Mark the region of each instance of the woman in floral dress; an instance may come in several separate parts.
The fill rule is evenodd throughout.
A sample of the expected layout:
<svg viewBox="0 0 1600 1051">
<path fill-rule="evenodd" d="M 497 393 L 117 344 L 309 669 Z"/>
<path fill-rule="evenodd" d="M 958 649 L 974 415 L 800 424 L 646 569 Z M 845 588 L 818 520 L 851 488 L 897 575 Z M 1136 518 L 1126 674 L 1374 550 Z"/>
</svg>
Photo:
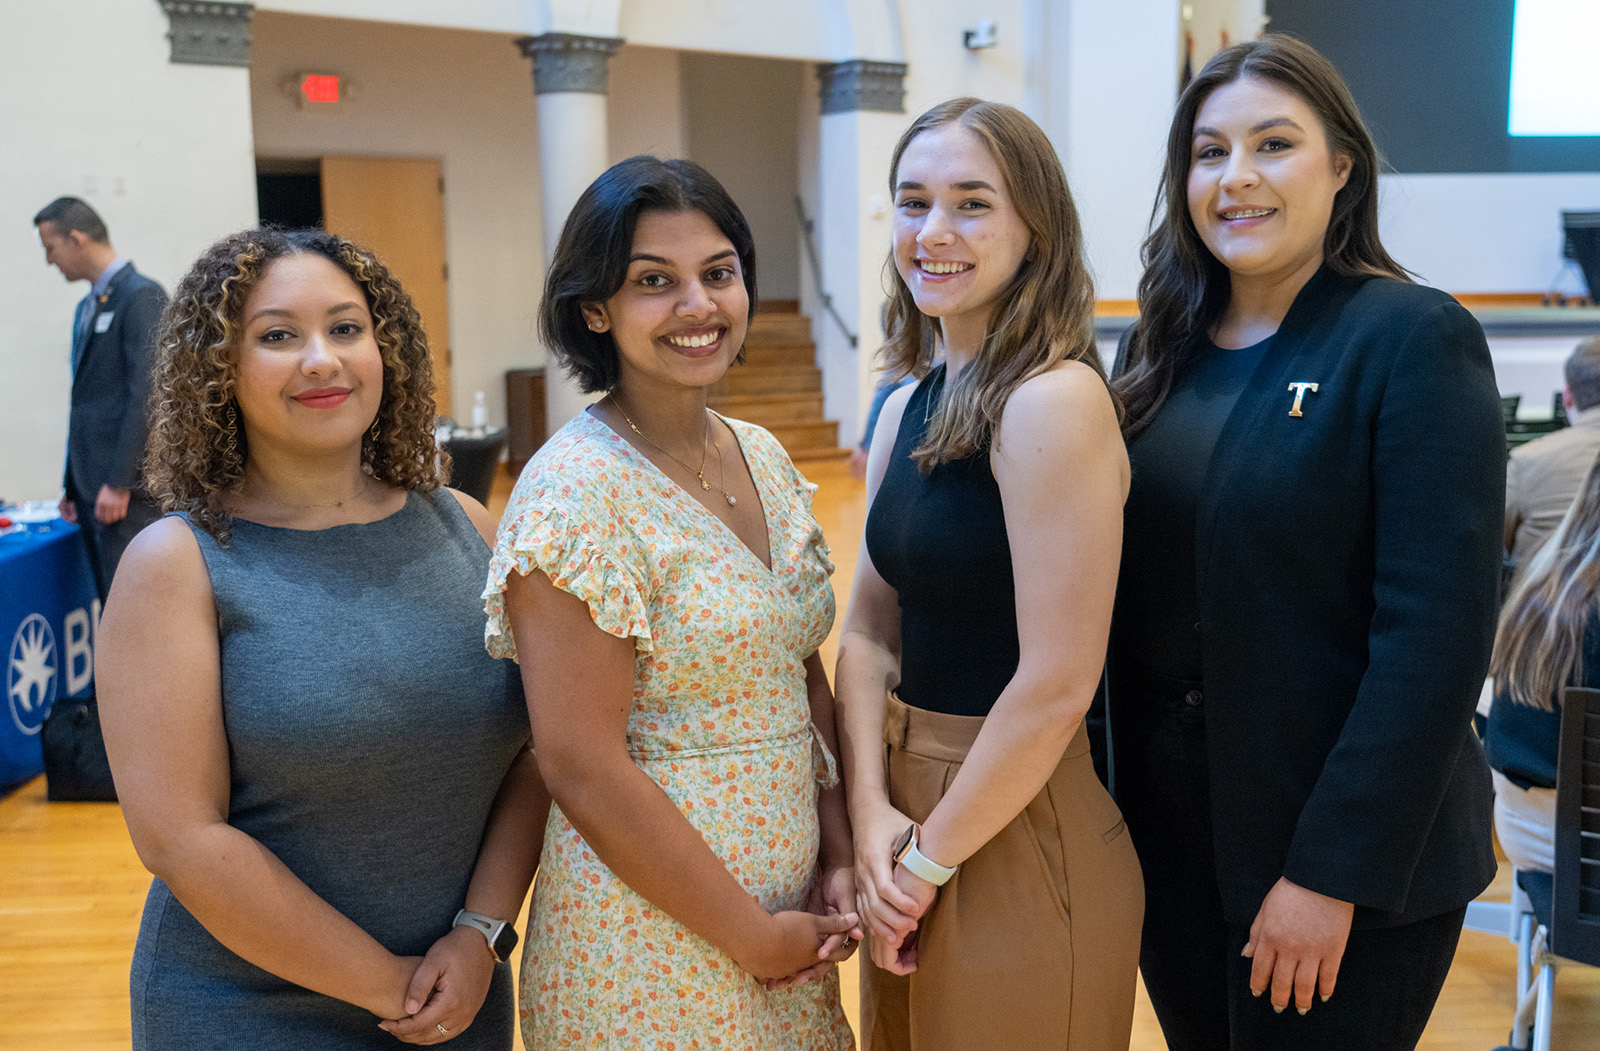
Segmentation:
<svg viewBox="0 0 1600 1051">
<path fill-rule="evenodd" d="M 527 1047 L 837 1049 L 853 1046 L 832 967 L 855 947 L 851 840 L 833 761 L 833 698 L 817 654 L 835 616 L 827 548 L 811 513 L 811 488 L 767 431 L 708 411 L 705 392 L 740 354 L 755 296 L 754 253 L 747 224 L 720 184 L 692 163 L 636 157 L 612 167 L 585 192 L 566 223 L 548 279 L 541 317 L 545 339 L 584 390 L 605 395 L 554 435 L 523 471 L 503 521 L 486 591 L 490 651 L 520 657 L 539 764 L 554 798 L 522 974 L 521 1011 Z"/>
</svg>

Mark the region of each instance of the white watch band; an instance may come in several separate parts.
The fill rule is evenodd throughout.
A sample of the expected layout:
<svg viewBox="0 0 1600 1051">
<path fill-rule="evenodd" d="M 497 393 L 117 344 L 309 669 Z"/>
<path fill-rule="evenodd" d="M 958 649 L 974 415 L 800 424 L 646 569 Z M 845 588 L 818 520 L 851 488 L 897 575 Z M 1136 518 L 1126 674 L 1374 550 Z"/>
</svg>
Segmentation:
<svg viewBox="0 0 1600 1051">
<path fill-rule="evenodd" d="M 476 930 L 484 937 L 491 953 L 498 960 L 504 959 L 499 943 L 510 926 L 509 922 L 460 909 L 453 921 L 452 927 L 466 926 Z M 514 947 L 516 939 L 513 930 L 509 947 Z"/>
<path fill-rule="evenodd" d="M 956 873 L 957 867 L 949 867 L 938 864 L 921 853 L 919 849 L 915 830 L 913 830 L 909 842 L 898 860 L 909 872 L 937 886 L 942 886 Z"/>
</svg>

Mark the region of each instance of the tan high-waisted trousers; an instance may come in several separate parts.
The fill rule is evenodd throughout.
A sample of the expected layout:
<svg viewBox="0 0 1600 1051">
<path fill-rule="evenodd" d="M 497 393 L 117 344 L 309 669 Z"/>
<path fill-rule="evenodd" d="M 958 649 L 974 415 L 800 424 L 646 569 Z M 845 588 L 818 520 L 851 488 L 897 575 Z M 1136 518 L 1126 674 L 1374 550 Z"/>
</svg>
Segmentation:
<svg viewBox="0 0 1600 1051">
<path fill-rule="evenodd" d="M 1018 816 L 960 866 L 918 927 L 918 970 L 903 978 L 879 969 L 861 952 L 863 1051 L 1128 1051 L 1144 900 L 1140 867 L 1118 810 L 1094 773 L 1086 731 L 1079 730 L 1046 785 Z M 954 779 L 984 719 L 929 712 L 906 705 L 890 693 L 885 722 L 889 795 L 892 804 L 918 822 L 924 821 Z"/>
</svg>

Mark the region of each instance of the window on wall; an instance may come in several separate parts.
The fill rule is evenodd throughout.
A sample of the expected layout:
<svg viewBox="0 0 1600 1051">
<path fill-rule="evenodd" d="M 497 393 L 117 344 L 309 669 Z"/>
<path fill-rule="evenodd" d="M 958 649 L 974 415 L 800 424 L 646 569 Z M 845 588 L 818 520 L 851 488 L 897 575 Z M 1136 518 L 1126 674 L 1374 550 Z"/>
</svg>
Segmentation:
<svg viewBox="0 0 1600 1051">
<path fill-rule="evenodd" d="M 1593 0 L 1516 0 L 1512 47 L 1508 131 L 1513 136 L 1600 136 L 1600 90 L 1595 89 L 1596 52 L 1600 45 L 1600 4 Z"/>
</svg>

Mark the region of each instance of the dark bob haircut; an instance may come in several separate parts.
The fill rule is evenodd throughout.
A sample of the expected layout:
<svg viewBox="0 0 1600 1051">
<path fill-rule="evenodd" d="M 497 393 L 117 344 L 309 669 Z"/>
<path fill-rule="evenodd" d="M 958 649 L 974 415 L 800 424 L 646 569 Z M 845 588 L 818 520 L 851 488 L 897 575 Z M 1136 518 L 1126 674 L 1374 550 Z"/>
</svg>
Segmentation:
<svg viewBox="0 0 1600 1051">
<path fill-rule="evenodd" d="M 720 183 L 699 165 L 687 160 L 665 160 L 643 154 L 618 162 L 601 175 L 582 193 L 565 222 L 548 274 L 539 319 L 540 335 L 585 394 L 612 390 L 619 377 L 618 354 L 610 332 L 591 332 L 582 313 L 582 304 L 605 302 L 618 292 L 626 279 L 638 215 L 645 210 L 702 212 L 729 239 L 739 259 L 752 315 L 757 303 L 756 264 L 753 238 L 744 215 Z M 742 346 L 735 361 L 744 358 Z"/>
</svg>

